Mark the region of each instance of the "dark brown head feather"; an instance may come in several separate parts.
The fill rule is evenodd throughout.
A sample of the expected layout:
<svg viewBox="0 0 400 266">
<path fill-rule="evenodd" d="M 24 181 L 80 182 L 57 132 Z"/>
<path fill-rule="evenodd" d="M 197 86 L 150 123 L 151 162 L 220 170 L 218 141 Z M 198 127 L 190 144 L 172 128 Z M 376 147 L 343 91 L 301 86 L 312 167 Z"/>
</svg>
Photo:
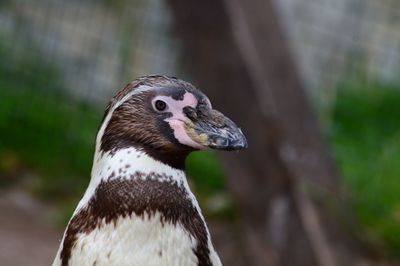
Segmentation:
<svg viewBox="0 0 400 266">
<path fill-rule="evenodd" d="M 152 87 L 176 88 L 180 87 L 196 95 L 203 97 L 205 97 L 203 93 L 202 93 L 191 84 L 182 80 L 175 78 L 177 77 L 172 77 L 161 75 L 149 75 L 140 77 L 129 83 L 122 89 L 118 91 L 110 101 L 106 108 L 105 112 L 104 117 L 106 117 L 109 111 L 114 105 L 120 101 L 129 93 L 133 90 L 137 89 L 141 85 Z"/>
<path fill-rule="evenodd" d="M 101 139 L 101 152 L 108 152 L 106 151 L 114 152 L 120 149 L 134 146 L 134 147 L 142 150 L 151 156 L 177 169 L 184 169 L 184 162 L 186 157 L 193 149 L 178 142 L 175 138 L 172 130 L 168 124 L 164 119 L 168 117 L 168 113 L 161 114 L 154 111 L 151 104 L 151 100 L 155 95 L 155 91 L 149 90 L 134 95 L 115 109 Z M 128 84 L 112 98 L 106 109 L 105 118 L 117 103 L 118 103 L 130 92 L 143 86 L 158 88 L 157 93 L 164 95 L 168 95 L 178 100 L 183 97 L 185 91 L 189 91 L 198 98 L 199 101 L 205 101 L 206 96 L 189 83 L 178 79 L 165 76 L 144 76 Z"/>
</svg>

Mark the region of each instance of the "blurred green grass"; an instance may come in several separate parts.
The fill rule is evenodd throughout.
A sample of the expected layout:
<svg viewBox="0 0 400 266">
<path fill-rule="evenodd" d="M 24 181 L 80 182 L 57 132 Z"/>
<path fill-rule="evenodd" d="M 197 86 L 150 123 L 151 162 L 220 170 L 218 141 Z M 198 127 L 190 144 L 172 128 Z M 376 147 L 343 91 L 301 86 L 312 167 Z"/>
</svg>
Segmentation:
<svg viewBox="0 0 400 266">
<path fill-rule="evenodd" d="M 329 132 L 329 137 L 334 156 L 344 182 L 351 194 L 353 207 L 359 222 L 363 228 L 365 239 L 384 252 L 388 250 L 399 257 L 400 253 L 400 87 L 374 83 L 364 84 L 355 82 L 342 84 L 338 89 L 336 100 L 332 115 L 332 122 Z"/>
<path fill-rule="evenodd" d="M 0 38 L 0 56 L 3 60 L 0 64 L 0 158 L 2 162 L 8 162 L 7 158 L 12 157 L 16 163 L 12 164 L 0 163 L 0 171 L 5 173 L 22 171 L 19 169 L 8 169 L 13 167 L 25 169 L 36 173 L 39 177 L 33 190 L 42 197 L 54 200 L 65 200 L 81 192 L 81 187 L 88 182 L 80 177 L 89 173 L 92 152 L 93 132 L 101 118 L 101 112 L 96 112 L 92 107 L 68 97 L 62 88 L 60 76 L 55 67 L 50 63 L 33 47 L 22 44 L 10 44 Z"/>
</svg>

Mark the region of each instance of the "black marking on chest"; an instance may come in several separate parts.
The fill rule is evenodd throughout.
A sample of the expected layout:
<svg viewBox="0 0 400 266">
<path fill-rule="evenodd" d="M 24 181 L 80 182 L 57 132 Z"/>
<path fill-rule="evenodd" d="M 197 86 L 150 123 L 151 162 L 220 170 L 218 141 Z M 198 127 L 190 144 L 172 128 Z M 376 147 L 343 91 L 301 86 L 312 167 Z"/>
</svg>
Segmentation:
<svg viewBox="0 0 400 266">
<path fill-rule="evenodd" d="M 208 236 L 205 224 L 197 210 L 191 201 L 186 190 L 175 183 L 170 176 L 153 173 L 148 174 L 144 180 L 144 173 L 136 172 L 129 180 L 119 178 L 102 181 L 98 186 L 93 197 L 92 197 L 87 206 L 82 209 L 71 219 L 66 232 L 60 257 L 63 266 L 68 265 L 72 250 L 76 242 L 78 233 L 83 233 L 88 234 L 92 231 L 101 226 L 103 219 L 107 223 L 115 223 L 119 217 L 126 217 L 134 213 L 141 217 L 154 215 L 157 212 L 161 213 L 161 223 L 169 222 L 175 225 L 179 222 L 197 241 L 197 246 L 193 251 L 198 259 L 198 266 L 208 266 L 212 265 L 210 259 L 210 251 L 208 247 Z M 166 180 L 161 182 L 156 179 L 162 179 Z"/>
</svg>

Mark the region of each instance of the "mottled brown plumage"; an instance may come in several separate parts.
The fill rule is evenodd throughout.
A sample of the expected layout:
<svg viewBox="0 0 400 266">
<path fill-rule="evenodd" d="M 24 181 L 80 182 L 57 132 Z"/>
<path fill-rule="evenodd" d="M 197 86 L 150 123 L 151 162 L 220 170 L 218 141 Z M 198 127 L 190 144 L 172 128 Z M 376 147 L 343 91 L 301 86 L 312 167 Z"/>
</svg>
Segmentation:
<svg viewBox="0 0 400 266">
<path fill-rule="evenodd" d="M 145 215 L 150 216 L 154 215 L 157 211 L 163 214 L 163 218 L 162 223 L 169 222 L 174 224 L 179 223 L 183 225 L 197 240 L 199 244 L 194 252 L 198 258 L 199 262 L 199 266 L 206 266 L 211 265 L 207 243 L 208 239 L 206 228 L 199 214 L 189 198 L 188 194 L 182 187 L 178 186 L 170 176 L 162 176 L 156 173 L 145 174 L 137 171 L 130 180 L 119 178 L 113 179 L 115 173 L 110 176 L 109 181 L 104 181 L 99 184 L 93 197 L 85 208 L 79 211 L 79 213 L 73 217 L 67 230 L 61 255 L 63 266 L 68 265 L 68 260 L 72 248 L 75 243 L 77 234 L 82 233 L 89 233 L 99 227 L 104 221 L 107 223 L 114 223 L 121 217 L 129 216 L 133 213 L 142 217 Z M 160 182 L 163 177 L 166 181 Z"/>
</svg>

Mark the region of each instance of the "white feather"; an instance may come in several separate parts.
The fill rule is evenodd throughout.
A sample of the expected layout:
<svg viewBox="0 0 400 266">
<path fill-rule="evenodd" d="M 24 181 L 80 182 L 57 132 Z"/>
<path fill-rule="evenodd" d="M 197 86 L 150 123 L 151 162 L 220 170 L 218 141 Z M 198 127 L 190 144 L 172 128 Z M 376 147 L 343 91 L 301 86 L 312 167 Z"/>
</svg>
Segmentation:
<svg viewBox="0 0 400 266">
<path fill-rule="evenodd" d="M 69 265 L 165 265 L 197 265 L 197 259 L 192 250 L 197 244 L 195 239 L 191 238 L 179 224 L 176 226 L 169 223 L 160 224 L 160 214 L 156 213 L 153 217 L 144 219 L 133 214 L 130 218 L 120 218 L 115 225 L 112 223 L 102 225 L 99 230 L 95 230 L 87 235 L 83 234 L 79 235 L 76 244 L 72 250 L 72 255 L 69 261 Z"/>
</svg>

